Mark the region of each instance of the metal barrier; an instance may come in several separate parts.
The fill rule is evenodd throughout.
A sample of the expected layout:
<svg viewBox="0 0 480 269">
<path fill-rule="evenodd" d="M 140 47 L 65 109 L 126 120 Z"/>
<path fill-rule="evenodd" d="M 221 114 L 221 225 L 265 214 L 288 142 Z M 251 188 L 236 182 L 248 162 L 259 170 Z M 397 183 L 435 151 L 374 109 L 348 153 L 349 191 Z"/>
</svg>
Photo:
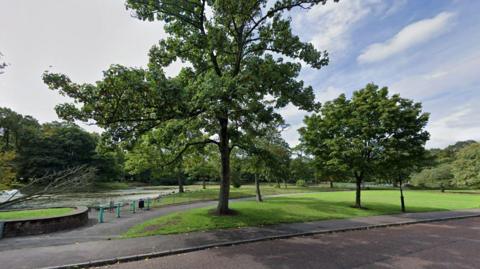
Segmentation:
<svg viewBox="0 0 480 269">
<path fill-rule="evenodd" d="M 104 221 L 104 207 L 102 206 L 99 207 L 98 221 L 99 223 L 103 223 Z"/>
<path fill-rule="evenodd" d="M 121 217 L 121 210 L 124 205 L 124 203 L 119 202 L 121 203 L 117 203 L 113 204 L 111 203 L 107 205 L 99 205 L 98 208 L 99 212 L 98 213 L 98 222 L 100 223 L 104 223 L 105 221 L 105 212 L 107 208 L 110 209 L 110 212 L 114 212 L 116 217 L 119 218 Z M 144 200 L 145 210 L 149 211 L 150 210 L 155 207 L 155 201 L 160 200 L 160 197 L 156 198 L 147 198 Z M 137 206 L 138 200 L 132 200 L 130 203 L 130 210 L 134 215 L 137 211 Z"/>
</svg>

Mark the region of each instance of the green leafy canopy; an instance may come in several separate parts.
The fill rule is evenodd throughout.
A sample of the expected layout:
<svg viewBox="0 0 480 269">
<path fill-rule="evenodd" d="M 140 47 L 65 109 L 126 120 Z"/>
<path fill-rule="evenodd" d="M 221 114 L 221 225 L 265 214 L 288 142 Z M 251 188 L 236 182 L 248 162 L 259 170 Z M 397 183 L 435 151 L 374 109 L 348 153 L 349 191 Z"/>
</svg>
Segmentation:
<svg viewBox="0 0 480 269">
<path fill-rule="evenodd" d="M 147 69 L 126 67 L 114 65 L 104 72 L 104 79 L 94 84 L 76 84 L 63 74 L 44 73 L 44 80 L 50 87 L 74 99 L 75 103 L 59 105 L 56 110 L 62 118 L 70 120 L 78 119 L 86 121 L 92 119 L 117 139 L 136 138 L 142 133 L 173 120 L 184 125 L 183 131 L 201 129 L 207 137 L 219 133 L 219 120 L 227 120 L 232 144 L 241 143 L 242 134 L 253 133 L 261 135 L 262 126 L 273 121 L 282 122 L 282 117 L 274 111 L 290 103 L 311 111 L 315 106 L 313 90 L 296 79 L 301 68 L 301 63 L 287 60 L 277 55 L 285 55 L 291 60 L 300 60 L 315 68 L 320 68 L 328 63 L 328 53 L 318 51 L 309 43 L 303 43 L 291 30 L 290 19 L 282 16 L 283 12 L 296 7 L 308 7 L 325 1 L 278 1 L 268 9 L 266 1 L 127 1 L 127 7 L 134 10 L 137 17 L 144 20 L 163 20 L 168 37 L 150 50 L 150 61 Z M 165 76 L 163 69 L 177 59 L 187 63 L 190 67 L 184 67 L 178 76 L 169 79 Z M 207 17 L 207 9 L 212 11 L 211 18 Z"/>
<path fill-rule="evenodd" d="M 104 78 L 94 84 L 76 84 L 63 74 L 45 73 L 43 79 L 50 88 L 74 99 L 76 103 L 64 104 L 57 107 L 57 113 L 64 119 L 93 120 L 116 140 L 137 139 L 144 133 L 155 128 L 163 128 L 173 121 L 184 138 L 177 149 L 179 155 L 192 146 L 201 146 L 212 143 L 218 145 L 222 164 L 222 181 L 220 195 L 224 203 L 219 211 L 228 212 L 228 185 L 230 174 L 230 153 L 234 147 L 243 147 L 253 142 L 249 138 L 264 136 L 272 124 L 282 125 L 284 119 L 275 111 L 291 103 L 301 109 L 310 110 L 317 108 L 312 87 L 304 85 L 303 81 L 297 79 L 303 62 L 317 70 L 328 64 L 328 53 L 316 50 L 312 44 L 303 42 L 292 31 L 290 18 L 284 14 L 294 8 L 309 8 L 317 4 L 325 4 L 326 0 L 278 0 L 273 2 L 265 0 L 127 0 L 127 8 L 133 10 L 135 16 L 142 20 L 162 20 L 167 37 L 150 49 L 148 69 L 132 68 L 114 65 L 104 72 Z M 166 76 L 163 69 L 178 59 L 186 64 L 177 76 L 170 78 Z"/>
<path fill-rule="evenodd" d="M 301 141 L 308 153 L 312 154 L 315 158 L 316 165 L 330 174 L 340 174 L 348 172 L 356 179 L 358 192 L 360 191 L 360 185 L 367 176 L 371 178 L 385 176 L 405 177 L 421 162 L 425 155 L 425 143 L 429 138 L 429 134 L 425 129 L 429 117 L 429 113 L 423 113 L 421 104 L 402 98 L 397 93 L 390 96 L 387 87 L 381 88 L 373 84 L 368 84 L 364 89 L 354 92 L 352 98 L 348 99 L 343 94 L 332 101 L 325 103 L 320 112 L 305 118 L 306 127 L 300 129 Z M 357 198 L 357 206 L 361 207 L 359 192 Z"/>
</svg>

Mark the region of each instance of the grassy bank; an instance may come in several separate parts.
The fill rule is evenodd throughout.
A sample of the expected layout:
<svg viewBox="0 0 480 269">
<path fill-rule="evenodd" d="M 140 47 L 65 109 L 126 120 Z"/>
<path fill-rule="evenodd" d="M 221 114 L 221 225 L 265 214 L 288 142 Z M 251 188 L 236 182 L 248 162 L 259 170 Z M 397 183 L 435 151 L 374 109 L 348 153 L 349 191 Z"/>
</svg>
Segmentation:
<svg viewBox="0 0 480 269">
<path fill-rule="evenodd" d="M 23 210 L 15 211 L 0 211 L 0 220 L 26 219 L 31 219 L 45 217 L 51 217 L 58 216 L 70 213 L 75 209 L 71 208 L 50 208 L 48 209 Z"/>
<path fill-rule="evenodd" d="M 350 191 L 338 192 L 325 192 L 294 195 L 287 197 L 278 197 L 270 198 L 261 204 L 254 201 L 241 201 L 231 203 L 231 207 L 238 213 L 233 216 L 216 216 L 211 214 L 212 207 L 196 209 L 175 213 L 148 221 L 133 227 L 123 236 L 128 237 L 134 237 L 163 234 L 182 233 L 196 231 L 201 231 L 225 228 L 256 226 L 283 223 L 301 222 L 317 220 L 337 219 L 400 213 L 399 200 L 399 193 L 395 191 L 362 191 L 363 205 L 368 209 L 357 209 L 351 207 L 354 199 L 354 192 Z M 473 208 L 480 206 L 480 196 L 474 195 L 433 192 L 427 191 L 407 191 L 406 196 L 406 204 L 408 212 L 440 211 Z"/>
</svg>

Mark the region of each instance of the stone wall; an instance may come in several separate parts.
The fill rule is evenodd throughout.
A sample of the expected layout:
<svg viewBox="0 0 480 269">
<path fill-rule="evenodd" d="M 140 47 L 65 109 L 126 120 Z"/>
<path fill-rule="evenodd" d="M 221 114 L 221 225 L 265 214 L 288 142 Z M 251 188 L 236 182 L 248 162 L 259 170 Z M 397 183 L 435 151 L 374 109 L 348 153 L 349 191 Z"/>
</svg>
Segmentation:
<svg viewBox="0 0 480 269">
<path fill-rule="evenodd" d="M 77 207 L 73 212 L 66 215 L 34 219 L 15 220 L 11 220 L 0 222 L 0 238 L 5 237 L 12 237 L 30 235 L 35 235 L 54 232 L 62 230 L 77 228 L 87 224 L 88 222 L 88 207 Z"/>
</svg>

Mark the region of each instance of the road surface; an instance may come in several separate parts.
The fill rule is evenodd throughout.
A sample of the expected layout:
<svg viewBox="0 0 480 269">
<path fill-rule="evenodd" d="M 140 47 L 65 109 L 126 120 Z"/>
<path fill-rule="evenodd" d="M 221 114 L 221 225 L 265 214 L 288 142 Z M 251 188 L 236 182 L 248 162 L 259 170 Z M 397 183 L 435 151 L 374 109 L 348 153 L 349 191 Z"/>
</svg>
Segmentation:
<svg viewBox="0 0 480 269">
<path fill-rule="evenodd" d="M 218 268 L 224 269 L 237 268 L 256 269 L 273 268 L 277 269 L 286 268 L 323 268 L 465 268 L 480 268 L 480 218 L 466 219 L 369 230 L 339 233 L 261 242 L 235 246 L 211 249 L 179 255 L 102 267 L 111 269 L 182 268 L 192 269 L 197 268 L 213 269 Z"/>
</svg>

